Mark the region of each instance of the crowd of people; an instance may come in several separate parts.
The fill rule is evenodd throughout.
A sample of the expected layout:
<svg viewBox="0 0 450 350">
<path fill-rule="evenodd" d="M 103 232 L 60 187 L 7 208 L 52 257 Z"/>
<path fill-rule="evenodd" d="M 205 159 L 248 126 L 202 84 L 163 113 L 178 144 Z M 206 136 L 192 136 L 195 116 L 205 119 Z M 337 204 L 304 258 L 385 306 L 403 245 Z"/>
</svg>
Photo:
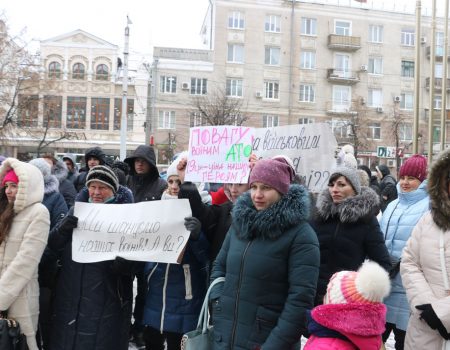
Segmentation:
<svg viewBox="0 0 450 350">
<path fill-rule="evenodd" d="M 396 349 L 450 349 L 450 150 L 444 151 L 432 165 L 421 155 L 414 155 L 405 160 L 399 170 L 397 181 L 386 165 L 378 164 L 373 170 L 357 164 L 352 147 L 347 144 L 338 154 L 326 187 L 319 193 L 311 193 L 299 180 L 289 157 L 281 155 L 266 160 L 251 156 L 249 162 L 250 175 L 246 183 L 202 184 L 185 181 L 188 152 L 179 153 L 167 169 L 165 179 L 159 174 L 154 149 L 142 144 L 124 161 L 111 162 L 100 146 L 86 150 L 83 169 L 79 169 L 72 154 L 67 154 L 61 159 L 48 155 L 25 162 L 12 158 L 3 158 L 0 171 L 0 310 L 18 322 L 30 350 L 127 350 L 130 342 L 147 350 L 180 350 L 184 334 L 195 329 L 208 286 L 214 281 L 222 280 L 211 288 L 209 302 L 214 328 L 213 349 L 218 350 L 299 350 L 301 336 L 308 338 L 304 350 L 349 349 L 379 350 L 393 331 Z M 179 264 L 127 260 L 118 256 L 113 260 L 82 264 L 72 259 L 72 236 L 78 222 L 74 209 L 76 202 L 99 204 L 123 204 L 188 198 L 192 215 L 181 219 L 190 235 Z"/>
</svg>

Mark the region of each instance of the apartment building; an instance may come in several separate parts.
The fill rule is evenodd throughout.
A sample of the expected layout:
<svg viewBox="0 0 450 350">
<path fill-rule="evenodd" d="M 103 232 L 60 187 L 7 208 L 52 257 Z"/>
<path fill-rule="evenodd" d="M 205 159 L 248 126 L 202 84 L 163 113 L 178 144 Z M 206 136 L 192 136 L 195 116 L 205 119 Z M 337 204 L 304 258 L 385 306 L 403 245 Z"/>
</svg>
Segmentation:
<svg viewBox="0 0 450 350">
<path fill-rule="evenodd" d="M 263 0 L 212 0 L 203 24 L 201 33 L 206 49 L 198 51 L 195 70 L 190 70 L 191 53 L 182 49 L 175 55 L 168 52 L 179 50 L 175 48 L 157 48 L 154 53 L 159 67 L 153 76 L 155 88 L 152 101 L 155 114 L 160 120 L 154 131 L 156 148 L 168 142 L 163 139 L 167 133 L 177 135 L 176 150 L 186 148 L 187 126 L 196 122 L 192 104 L 198 92 L 208 94 L 217 89 L 223 89 L 228 97 L 242 100 L 242 114 L 247 116 L 246 125 L 261 127 L 319 122 L 329 122 L 340 144 L 351 143 L 357 146 L 359 160 L 366 165 L 377 158 L 377 147 L 398 147 L 405 154 L 411 153 L 414 99 L 415 43 L 420 43 L 420 99 L 419 152 L 427 152 L 427 135 L 429 112 L 431 17 L 422 16 L 421 38 L 415 36 L 415 15 L 371 8 L 361 3 L 356 6 L 350 1 L 343 5 L 313 1 Z M 439 140 L 439 116 L 442 105 L 443 60 L 450 58 L 449 53 L 443 53 L 443 19 L 439 18 L 437 26 L 436 40 L 435 95 L 433 109 L 435 116 L 435 143 Z M 198 78 L 206 88 L 198 90 Z M 449 131 L 450 117 L 447 113 L 447 136 Z M 388 164 L 393 165 L 393 159 L 387 159 Z M 165 123 L 168 116 L 172 123 Z"/>
</svg>

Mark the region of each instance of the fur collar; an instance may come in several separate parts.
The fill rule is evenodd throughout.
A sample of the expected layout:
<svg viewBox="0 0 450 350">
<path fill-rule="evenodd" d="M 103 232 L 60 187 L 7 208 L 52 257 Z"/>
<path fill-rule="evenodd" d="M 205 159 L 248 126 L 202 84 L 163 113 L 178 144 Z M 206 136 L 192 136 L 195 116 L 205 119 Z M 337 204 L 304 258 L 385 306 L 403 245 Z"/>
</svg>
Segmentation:
<svg viewBox="0 0 450 350">
<path fill-rule="evenodd" d="M 58 181 L 61 182 L 68 177 L 68 170 L 66 165 L 63 161 L 59 160 L 58 160 L 55 165 L 54 165 L 52 170 L 52 174 L 55 175 Z"/>
<path fill-rule="evenodd" d="M 55 192 L 59 192 L 59 182 L 56 176 L 52 175 L 46 175 L 48 176 L 44 176 L 44 194 L 47 194 Z"/>
<path fill-rule="evenodd" d="M 428 190 L 430 198 L 431 208 L 431 212 L 433 220 L 438 227 L 445 231 L 450 229 L 450 218 L 448 213 L 450 213 L 450 199 L 448 191 L 450 162 L 450 148 L 443 152 L 442 152 L 433 164 L 428 179 Z"/>
<path fill-rule="evenodd" d="M 373 190 L 367 187 L 361 187 L 361 193 L 352 197 L 346 198 L 345 200 L 338 204 L 333 203 L 331 196 L 327 187 L 319 196 L 316 203 L 317 211 L 317 215 L 324 221 L 332 217 L 337 216 L 342 223 L 352 223 L 361 219 L 365 219 L 372 216 L 376 216 L 379 211 L 379 197 Z"/>
<path fill-rule="evenodd" d="M 273 240 L 277 239 L 287 230 L 308 219 L 310 208 L 310 198 L 307 189 L 300 185 L 291 185 L 289 191 L 276 203 L 264 210 L 258 211 L 253 204 L 249 192 L 242 194 L 238 199 L 233 209 L 233 225 L 239 238 L 249 240 L 259 238 Z"/>
</svg>

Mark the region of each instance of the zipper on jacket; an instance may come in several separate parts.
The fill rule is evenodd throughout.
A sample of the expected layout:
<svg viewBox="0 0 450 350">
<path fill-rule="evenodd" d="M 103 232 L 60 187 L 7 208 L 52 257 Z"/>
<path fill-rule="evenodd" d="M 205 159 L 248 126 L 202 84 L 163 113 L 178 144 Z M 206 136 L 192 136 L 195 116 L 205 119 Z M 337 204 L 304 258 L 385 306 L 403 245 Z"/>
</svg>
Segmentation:
<svg viewBox="0 0 450 350">
<path fill-rule="evenodd" d="M 170 264 L 167 264 L 165 275 L 164 283 L 163 288 L 163 294 L 162 292 L 163 300 L 162 299 L 163 304 L 162 309 L 161 316 L 160 333 L 163 334 L 164 326 L 164 320 L 166 304 L 166 294 L 168 278 L 169 272 Z"/>
<path fill-rule="evenodd" d="M 192 288 L 191 274 L 190 270 L 190 266 L 189 264 L 185 264 L 181 267 L 183 267 L 185 282 L 185 299 L 187 300 L 191 300 L 193 299 Z"/>
<path fill-rule="evenodd" d="M 230 345 L 232 350 L 234 347 L 235 336 L 237 324 L 237 318 L 239 305 L 239 301 L 240 289 L 242 281 L 243 273 L 243 268 L 244 262 L 247 252 L 249 248 L 252 243 L 250 240 L 244 250 L 243 254 L 241 258 L 241 262 L 239 274 L 238 284 L 237 288 L 235 305 L 234 312 L 233 325 L 232 329 Z"/>
</svg>

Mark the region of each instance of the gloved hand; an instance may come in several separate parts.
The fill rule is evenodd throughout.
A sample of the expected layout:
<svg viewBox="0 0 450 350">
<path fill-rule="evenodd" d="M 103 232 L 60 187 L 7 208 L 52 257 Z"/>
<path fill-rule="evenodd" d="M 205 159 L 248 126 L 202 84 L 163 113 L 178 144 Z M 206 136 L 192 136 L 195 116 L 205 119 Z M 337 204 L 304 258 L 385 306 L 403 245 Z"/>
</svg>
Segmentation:
<svg viewBox="0 0 450 350">
<path fill-rule="evenodd" d="M 424 320 L 430 327 L 431 328 L 435 330 L 437 329 L 442 337 L 447 340 L 450 339 L 449 334 L 439 318 L 438 318 L 431 305 L 432 304 L 421 304 L 423 305 L 418 305 L 417 304 L 416 309 L 423 311 L 420 314 L 420 319 Z"/>
<path fill-rule="evenodd" d="M 184 225 L 187 230 L 191 232 L 190 237 L 191 238 L 195 240 L 199 239 L 201 228 L 201 221 L 194 217 L 186 217 L 184 220 Z"/>
<path fill-rule="evenodd" d="M 68 236 L 72 234 L 73 230 L 73 229 L 77 227 L 78 219 L 76 216 L 70 215 L 66 215 L 60 222 L 58 230 L 61 235 Z"/>
</svg>

